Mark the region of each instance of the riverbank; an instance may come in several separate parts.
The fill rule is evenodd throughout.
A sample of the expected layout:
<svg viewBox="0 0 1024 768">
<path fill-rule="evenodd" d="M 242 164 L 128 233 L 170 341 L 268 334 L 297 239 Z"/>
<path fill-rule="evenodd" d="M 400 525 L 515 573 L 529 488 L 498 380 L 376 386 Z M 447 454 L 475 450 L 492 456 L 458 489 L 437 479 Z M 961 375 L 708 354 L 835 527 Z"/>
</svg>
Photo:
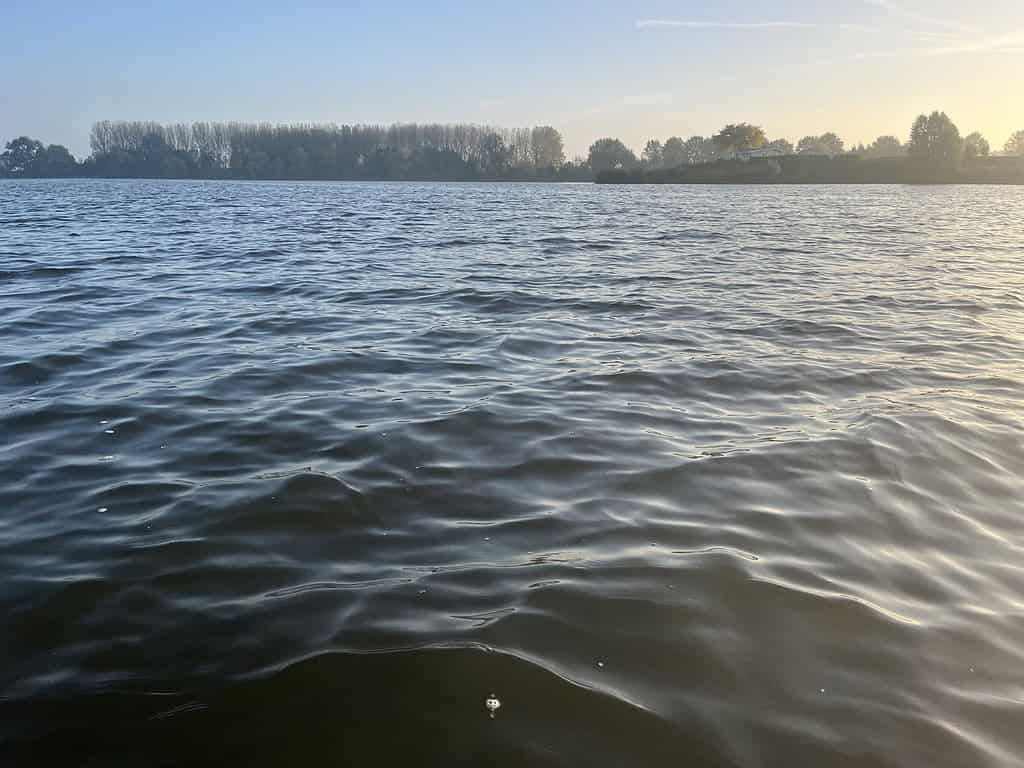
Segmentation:
<svg viewBox="0 0 1024 768">
<path fill-rule="evenodd" d="M 599 173 L 595 182 L 607 184 L 912 184 L 1024 184 L 1024 157 L 992 157 L 978 159 L 959 168 L 939 169 L 924 166 L 907 157 L 865 159 L 855 155 L 842 155 L 834 157 L 790 155 L 773 158 L 759 158 L 748 160 L 726 160 L 650 171 L 638 170 L 616 170 Z"/>
</svg>

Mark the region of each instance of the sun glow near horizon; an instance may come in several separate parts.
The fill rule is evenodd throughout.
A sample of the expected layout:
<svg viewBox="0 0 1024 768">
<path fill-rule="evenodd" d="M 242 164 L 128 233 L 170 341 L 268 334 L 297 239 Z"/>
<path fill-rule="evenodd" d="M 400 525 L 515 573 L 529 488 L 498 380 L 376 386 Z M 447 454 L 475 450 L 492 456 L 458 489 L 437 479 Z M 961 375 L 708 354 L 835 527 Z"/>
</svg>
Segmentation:
<svg viewBox="0 0 1024 768">
<path fill-rule="evenodd" d="M 946 111 L 964 134 L 980 131 L 997 152 L 1011 135 L 1024 127 L 1024 100 L 1010 98 L 1006 87 L 1024 70 L 1024 17 L 1016 7 L 1004 15 L 991 10 L 987 19 L 961 20 L 951 9 L 948 15 L 927 15 L 888 0 L 863 0 L 857 12 L 841 18 L 790 18 L 745 16 L 723 20 L 645 17 L 634 22 L 637 32 L 652 35 L 658 45 L 702 46 L 708 36 L 751 52 L 749 57 L 722 68 L 697 84 L 681 79 L 679 87 L 633 95 L 628 101 L 632 114 L 620 117 L 614 105 L 604 111 L 628 144 L 642 146 L 647 137 L 662 139 L 667 128 L 686 125 L 686 134 L 710 135 L 723 124 L 743 120 L 760 125 L 771 139 L 782 138 L 795 143 L 800 137 L 834 130 L 849 146 L 868 144 L 880 135 L 893 135 L 905 141 L 915 116 L 935 110 Z M 754 57 L 758 58 L 754 75 L 748 74 Z M 566 140 L 575 147 L 573 130 Z"/>
<path fill-rule="evenodd" d="M 0 62 L 22 74 L 8 91 L 8 108 L 0 112 L 0 136 L 27 135 L 66 145 L 79 157 L 87 155 L 89 126 L 99 120 L 382 123 L 468 122 L 506 126 L 553 125 L 563 133 L 567 156 L 584 155 L 593 140 L 616 136 L 638 153 L 648 139 L 712 135 L 725 124 L 746 121 L 763 127 L 768 136 L 796 142 L 803 136 L 835 131 L 850 147 L 889 134 L 905 140 L 916 114 L 944 110 L 965 134 L 980 130 L 997 151 L 1012 133 L 1024 127 L 1024 100 L 1011 96 L 1024 64 L 1024 13 L 1014 0 L 999 0 L 971 9 L 947 0 L 864 0 L 836 5 L 787 0 L 768 11 L 731 1 L 714 5 L 654 0 L 627 9 L 606 0 L 555 7 L 526 0 L 523 13 L 511 15 L 465 3 L 444 2 L 448 14 L 405 0 L 386 12 L 367 8 L 356 14 L 300 2 L 286 10 L 262 0 L 244 18 L 199 3 L 207 24 L 186 24 L 193 3 L 142 13 L 125 1 L 88 9 L 66 0 L 57 0 L 50 15 L 15 5 L 4 16 L 9 35 L 24 45 L 0 49 Z"/>
</svg>

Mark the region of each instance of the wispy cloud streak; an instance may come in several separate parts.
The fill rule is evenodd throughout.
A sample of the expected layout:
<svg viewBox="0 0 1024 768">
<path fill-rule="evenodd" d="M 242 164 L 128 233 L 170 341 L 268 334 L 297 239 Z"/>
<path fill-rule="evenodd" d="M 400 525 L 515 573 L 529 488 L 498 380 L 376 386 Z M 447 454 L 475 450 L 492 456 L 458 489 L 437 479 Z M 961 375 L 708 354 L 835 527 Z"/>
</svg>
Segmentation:
<svg viewBox="0 0 1024 768">
<path fill-rule="evenodd" d="M 850 60 L 862 60 L 880 58 L 909 57 L 939 57 L 975 53 L 998 52 L 1017 52 L 1024 48 L 1024 34 L 1015 34 L 982 39 L 951 41 L 946 44 L 932 47 L 923 47 L 888 49 L 858 52 L 850 56 Z"/>
<path fill-rule="evenodd" d="M 977 40 L 965 40 L 934 48 L 927 49 L 926 55 L 937 56 L 979 52 L 1014 50 L 1019 49 L 1024 43 L 1024 35 L 1015 34 Z"/>
<path fill-rule="evenodd" d="M 741 30 L 758 30 L 823 29 L 864 30 L 868 28 L 860 24 L 847 23 L 823 24 L 810 22 L 787 20 L 777 20 L 746 22 L 728 22 L 693 20 L 655 19 L 645 19 L 636 22 L 637 28 L 672 28 L 697 30 L 716 29 Z"/>
<path fill-rule="evenodd" d="M 654 28 L 658 27 L 671 28 L 702 29 L 795 29 L 817 28 L 816 24 L 794 21 L 733 22 L 696 21 L 661 19 L 648 19 L 638 21 L 635 25 L 639 28 Z"/>
</svg>

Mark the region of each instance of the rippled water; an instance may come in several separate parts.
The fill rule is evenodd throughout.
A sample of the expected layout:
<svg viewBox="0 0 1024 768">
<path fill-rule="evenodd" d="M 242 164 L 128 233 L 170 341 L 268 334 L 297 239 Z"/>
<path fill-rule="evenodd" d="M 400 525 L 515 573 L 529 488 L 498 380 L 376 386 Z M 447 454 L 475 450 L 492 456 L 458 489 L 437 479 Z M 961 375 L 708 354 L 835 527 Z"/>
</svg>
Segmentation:
<svg viewBox="0 0 1024 768">
<path fill-rule="evenodd" d="M 55 181 L 0 183 L 0 762 L 90 764 L 463 765 L 1024 766 L 1024 198 L 1016 187 L 644 187 Z M 491 692 L 503 703 L 492 720 L 483 705 Z"/>
</svg>

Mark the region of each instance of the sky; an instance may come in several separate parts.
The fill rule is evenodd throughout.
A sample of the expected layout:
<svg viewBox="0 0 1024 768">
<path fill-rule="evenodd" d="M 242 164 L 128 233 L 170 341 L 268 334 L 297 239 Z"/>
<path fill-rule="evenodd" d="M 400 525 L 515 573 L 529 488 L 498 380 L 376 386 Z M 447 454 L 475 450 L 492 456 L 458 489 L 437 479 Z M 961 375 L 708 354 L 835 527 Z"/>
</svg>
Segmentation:
<svg viewBox="0 0 1024 768">
<path fill-rule="evenodd" d="M 747 121 L 762 126 L 770 138 L 790 139 L 834 130 L 850 145 L 890 133 L 904 140 L 917 113 L 944 109 L 965 134 L 979 129 L 997 149 L 1014 130 L 1024 129 L 1024 5 L 1019 1 L 877 0 L 742 2 L 521 0 L 517 3 L 447 2 L 325 2 L 248 0 L 160 3 L 37 0 L 4 4 L 0 66 L 8 74 L 0 91 L 0 142 L 21 134 L 68 146 L 77 157 L 87 156 L 90 125 L 102 119 L 371 123 L 408 122 L 477 122 L 510 127 L 550 123 L 564 134 L 568 155 L 583 154 L 594 139 L 616 136 L 638 151 L 649 138 L 714 134 L 725 123 Z"/>
</svg>

